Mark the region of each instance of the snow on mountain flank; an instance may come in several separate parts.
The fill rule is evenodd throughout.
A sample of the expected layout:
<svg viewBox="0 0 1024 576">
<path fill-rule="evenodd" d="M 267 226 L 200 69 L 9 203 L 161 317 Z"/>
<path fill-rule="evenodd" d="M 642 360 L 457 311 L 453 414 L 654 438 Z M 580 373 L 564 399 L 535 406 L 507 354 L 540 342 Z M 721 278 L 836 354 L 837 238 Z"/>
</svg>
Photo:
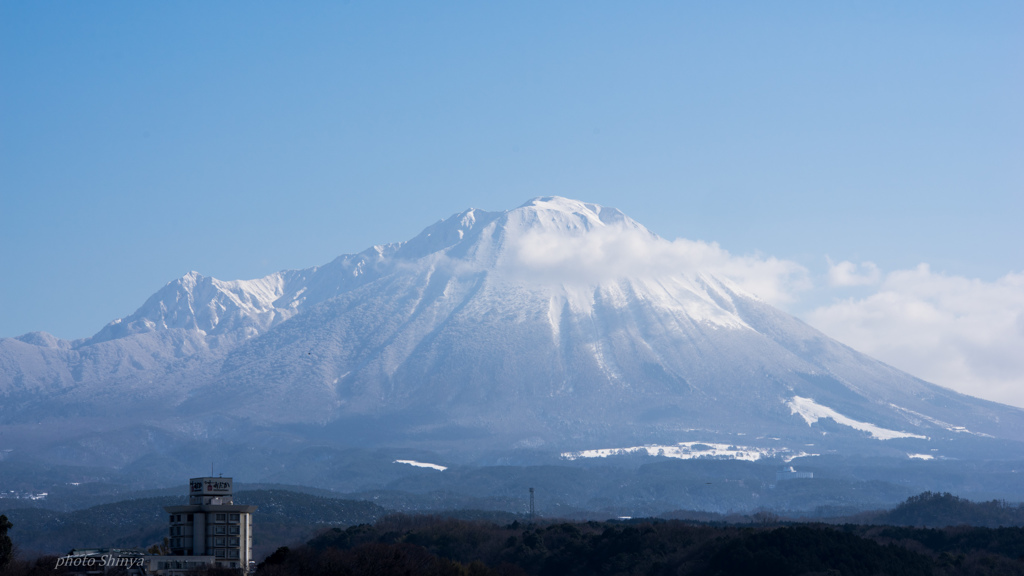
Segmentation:
<svg viewBox="0 0 1024 576">
<path fill-rule="evenodd" d="M 410 465 L 416 467 L 428 468 L 440 471 L 443 471 L 447 469 L 447 467 L 435 464 L 419 462 L 414 460 L 395 460 L 394 463 L 405 464 Z"/>
<path fill-rule="evenodd" d="M 784 403 L 790 408 L 792 414 L 799 414 L 810 426 L 823 418 L 829 418 L 839 424 L 869 433 L 874 438 L 880 440 L 887 440 L 897 438 L 911 438 L 926 439 L 928 437 L 911 433 L 891 430 L 879 427 L 873 424 L 854 420 L 843 415 L 828 407 L 818 404 L 809 398 L 795 396 Z"/>
<path fill-rule="evenodd" d="M 422 430 L 438 430 L 423 446 L 462 453 L 466 443 L 480 450 L 521 445 L 524 439 L 555 454 L 581 447 L 615 447 L 566 454 L 567 458 L 593 458 L 631 452 L 677 458 L 787 459 L 805 455 L 791 446 L 826 453 L 892 454 L 897 447 L 876 440 L 926 437 L 943 441 L 943 458 L 959 458 L 983 448 L 1002 455 L 1006 447 L 971 435 L 990 434 L 1018 442 L 1024 437 L 1024 412 L 964 397 L 921 381 L 837 343 L 772 305 L 805 272 L 797 265 L 758 256 L 736 257 L 713 243 L 660 238 L 618 210 L 566 198 L 543 197 L 507 211 L 465 210 L 433 223 L 410 239 L 340 256 L 322 266 L 278 272 L 255 280 L 223 281 L 192 272 L 165 285 L 131 315 L 108 325 L 91 339 L 69 343 L 38 335 L 0 340 L 0 393 L 35 398 L 30 402 L 0 402 L 0 419 L 39 423 L 65 404 L 77 413 L 113 411 L 114 399 L 137 399 L 141 422 L 158 425 L 176 418 L 195 419 L 200 428 L 225 416 L 262 425 L 328 423 L 344 427 L 371 417 L 399 443 L 420 441 Z M 733 440 L 714 430 L 731 430 L 742 445 L 723 444 Z M 822 418 L 831 418 L 827 437 L 821 434 Z M 406 459 L 405 466 L 438 466 Z M 898 453 L 927 453 L 916 446 Z"/>
<path fill-rule="evenodd" d="M 988 434 L 973 432 L 965 427 L 953 425 L 948 423 L 928 416 L 915 411 L 904 408 L 895 404 L 890 403 L 889 406 L 909 417 L 912 423 L 918 423 L 914 420 L 928 422 L 939 427 L 952 432 L 970 434 L 978 436 L 991 438 L 992 436 Z"/>
</svg>

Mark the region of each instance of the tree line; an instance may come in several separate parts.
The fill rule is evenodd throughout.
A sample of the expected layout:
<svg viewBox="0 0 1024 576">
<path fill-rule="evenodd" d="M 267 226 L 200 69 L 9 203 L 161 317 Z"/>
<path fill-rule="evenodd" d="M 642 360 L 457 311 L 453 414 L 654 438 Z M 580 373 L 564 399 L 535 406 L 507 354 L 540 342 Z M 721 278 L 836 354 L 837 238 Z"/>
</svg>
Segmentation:
<svg viewBox="0 0 1024 576">
<path fill-rule="evenodd" d="M 968 528 L 926 529 L 798 523 L 782 523 L 741 526 L 719 526 L 678 521 L 648 520 L 633 522 L 554 522 L 532 525 L 516 522 L 504 525 L 426 516 L 390 516 L 370 525 L 330 529 L 300 547 L 280 548 L 257 567 L 259 576 L 334 576 L 420 574 L 434 576 L 477 576 L 672 575 L 719 576 L 741 574 L 780 576 L 812 574 L 841 574 L 845 576 L 990 575 L 1024 575 L 1024 528 Z"/>
</svg>

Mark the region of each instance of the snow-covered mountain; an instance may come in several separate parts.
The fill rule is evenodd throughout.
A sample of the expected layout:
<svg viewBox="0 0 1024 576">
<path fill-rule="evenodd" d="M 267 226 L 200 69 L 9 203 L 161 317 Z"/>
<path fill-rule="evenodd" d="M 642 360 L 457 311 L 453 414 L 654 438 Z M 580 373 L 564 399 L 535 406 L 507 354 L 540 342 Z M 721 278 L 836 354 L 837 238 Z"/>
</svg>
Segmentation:
<svg viewBox="0 0 1024 576">
<path fill-rule="evenodd" d="M 374 247 L 311 269 L 279 272 L 256 280 L 225 282 L 193 272 L 166 285 L 130 316 L 112 322 L 91 338 L 68 343 L 40 333 L 0 341 L 0 423 L 13 427 L 60 418 L 94 419 L 108 427 L 144 424 L 205 436 L 222 432 L 225 423 L 317 435 L 335 442 L 428 447 L 436 450 L 529 448 L 564 453 L 567 458 L 598 457 L 626 448 L 687 458 L 715 454 L 741 458 L 828 453 L 856 453 L 923 458 L 1024 454 L 1024 411 L 962 395 L 912 377 L 840 344 L 708 270 L 616 209 L 550 196 L 501 213 L 470 209 L 434 224 L 410 241 Z"/>
</svg>

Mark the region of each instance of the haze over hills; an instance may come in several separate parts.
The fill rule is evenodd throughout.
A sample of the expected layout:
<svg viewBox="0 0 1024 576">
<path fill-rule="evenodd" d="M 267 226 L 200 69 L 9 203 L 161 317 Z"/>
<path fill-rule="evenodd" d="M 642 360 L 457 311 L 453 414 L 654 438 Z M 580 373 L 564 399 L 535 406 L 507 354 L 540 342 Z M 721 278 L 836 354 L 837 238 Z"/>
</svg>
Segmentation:
<svg viewBox="0 0 1024 576">
<path fill-rule="evenodd" d="M 67 342 L 39 332 L 0 340 L 0 450 L 26 453 L 44 462 L 144 468 L 156 460 L 188 461 L 186 446 L 215 442 L 255 450 L 299 450 L 313 445 L 421 450 L 458 462 L 488 461 L 488 454 L 531 451 L 569 460 L 605 456 L 627 449 L 668 456 L 790 460 L 811 454 L 925 459 L 970 458 L 1024 459 L 1024 412 L 932 385 L 848 348 L 756 297 L 709 263 L 706 245 L 661 239 L 616 209 L 547 196 L 502 213 L 470 209 L 434 224 L 409 241 L 383 245 L 309 269 L 282 271 L 257 280 L 223 281 L 192 272 L 165 285 L 130 316 L 113 321 L 91 338 Z"/>
</svg>

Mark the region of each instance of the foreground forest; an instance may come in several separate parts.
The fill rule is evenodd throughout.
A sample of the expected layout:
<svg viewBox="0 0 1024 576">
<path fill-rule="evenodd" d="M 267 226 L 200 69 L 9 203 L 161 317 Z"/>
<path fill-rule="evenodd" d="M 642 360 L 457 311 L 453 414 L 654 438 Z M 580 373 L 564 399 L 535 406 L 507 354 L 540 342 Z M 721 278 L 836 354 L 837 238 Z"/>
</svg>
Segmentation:
<svg viewBox="0 0 1024 576">
<path fill-rule="evenodd" d="M 702 519 L 657 518 L 613 521 L 505 520 L 484 514 L 461 513 L 459 518 L 439 515 L 389 515 L 370 523 L 325 529 L 306 543 L 278 548 L 257 567 L 259 576 L 434 575 L 438 576 L 685 575 L 708 576 L 741 574 L 778 575 L 1024 575 L 1024 507 L 997 501 L 976 503 L 947 494 L 925 493 L 909 499 L 893 510 L 842 519 L 832 523 L 795 521 L 764 512 L 735 521 L 709 515 Z M 11 559 L 5 571 L 0 560 L 0 576 L 30 576 L 61 573 L 52 555 L 30 560 Z"/>
<path fill-rule="evenodd" d="M 258 567 L 261 576 L 389 574 L 471 575 L 475 576 L 576 575 L 721 575 L 744 574 L 777 575 L 840 574 L 844 576 L 1024 574 L 1024 529 L 962 527 L 939 529 L 873 526 L 805 524 L 782 525 L 734 526 L 699 525 L 678 521 L 605 522 L 525 524 L 516 522 L 506 525 L 432 517 L 393 516 L 373 524 L 330 530 L 294 549 L 280 548 Z"/>
</svg>

